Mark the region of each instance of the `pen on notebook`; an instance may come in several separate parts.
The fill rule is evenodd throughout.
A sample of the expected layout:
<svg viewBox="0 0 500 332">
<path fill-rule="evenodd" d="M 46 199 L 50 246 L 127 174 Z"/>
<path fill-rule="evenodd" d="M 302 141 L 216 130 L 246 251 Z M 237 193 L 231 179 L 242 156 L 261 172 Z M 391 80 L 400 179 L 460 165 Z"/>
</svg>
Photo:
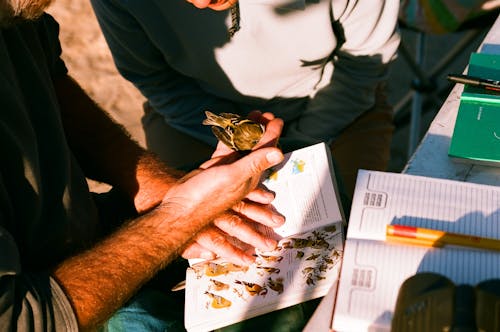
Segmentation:
<svg viewBox="0 0 500 332">
<path fill-rule="evenodd" d="M 467 84 L 481 87 L 488 90 L 500 91 L 500 81 L 491 79 L 483 78 L 460 74 L 448 74 L 448 80 L 456 83 Z"/>
<path fill-rule="evenodd" d="M 480 249 L 495 250 L 500 250 L 500 240 L 463 234 L 452 233 L 438 230 L 416 227 L 400 225 L 387 225 L 386 230 L 386 240 L 389 242 L 396 242 L 406 244 L 413 244 L 426 246 L 439 247 L 447 245 L 453 245 L 478 248 Z"/>
</svg>

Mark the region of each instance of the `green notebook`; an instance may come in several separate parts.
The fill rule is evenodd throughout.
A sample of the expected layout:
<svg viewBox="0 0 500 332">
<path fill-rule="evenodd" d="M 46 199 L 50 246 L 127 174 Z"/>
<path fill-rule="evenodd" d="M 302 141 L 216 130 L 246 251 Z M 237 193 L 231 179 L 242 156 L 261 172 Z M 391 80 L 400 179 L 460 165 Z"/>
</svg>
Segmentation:
<svg viewBox="0 0 500 332">
<path fill-rule="evenodd" d="M 461 101 L 453 134 L 449 151 L 449 156 L 455 158 L 460 158 L 460 161 L 500 166 L 500 104 L 472 102 L 467 102 Z"/>
<path fill-rule="evenodd" d="M 500 166 L 500 93 L 485 90 L 476 87 L 465 85 L 461 98 L 453 134 L 452 136 L 448 155 L 457 161 L 496 166 Z M 500 80 L 500 54 L 495 54 L 473 53 L 470 58 L 468 74 L 472 76 L 487 78 L 496 80 Z"/>
<path fill-rule="evenodd" d="M 468 75 L 477 77 L 486 78 L 494 80 L 500 80 L 500 54 L 471 53 L 468 70 Z M 467 100 L 491 103 L 500 103 L 500 92 L 496 91 L 486 90 L 480 87 L 465 85 L 461 96 L 461 100 Z"/>
</svg>

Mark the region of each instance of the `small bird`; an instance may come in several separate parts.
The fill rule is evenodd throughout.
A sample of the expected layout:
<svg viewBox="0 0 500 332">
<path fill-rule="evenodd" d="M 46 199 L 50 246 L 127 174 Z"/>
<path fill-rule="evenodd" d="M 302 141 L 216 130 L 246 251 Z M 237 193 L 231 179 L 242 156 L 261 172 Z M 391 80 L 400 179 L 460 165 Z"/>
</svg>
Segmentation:
<svg viewBox="0 0 500 332">
<path fill-rule="evenodd" d="M 247 151 L 252 149 L 260 139 L 264 132 L 264 126 L 249 119 L 243 118 L 237 114 L 229 113 L 223 113 L 217 115 L 209 111 L 205 111 L 206 117 L 207 117 L 203 122 L 204 125 L 210 125 L 213 133 L 218 139 L 235 151 Z"/>
</svg>

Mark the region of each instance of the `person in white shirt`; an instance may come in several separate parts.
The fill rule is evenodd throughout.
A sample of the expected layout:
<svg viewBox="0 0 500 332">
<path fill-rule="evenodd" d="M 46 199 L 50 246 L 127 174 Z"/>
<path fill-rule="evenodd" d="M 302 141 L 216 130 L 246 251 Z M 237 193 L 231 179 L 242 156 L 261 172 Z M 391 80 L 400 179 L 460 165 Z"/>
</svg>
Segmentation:
<svg viewBox="0 0 500 332">
<path fill-rule="evenodd" d="M 216 113 L 227 112 L 245 115 L 254 109 L 274 113 L 286 122 L 280 143 L 285 152 L 300 147 L 321 141 L 329 143 L 346 192 L 351 196 L 358 168 L 386 170 L 389 160 L 393 128 L 392 111 L 385 98 L 385 85 L 390 63 L 394 59 L 399 43 L 399 35 L 396 28 L 400 0 L 370 1 L 336 0 L 194 0 L 189 2 L 180 0 L 92 0 L 93 7 L 119 72 L 139 89 L 147 99 L 143 124 L 149 149 L 158 153 L 163 160 L 175 167 L 190 165 L 207 158 L 213 150 L 216 142 L 208 127 L 202 125 L 206 110 Z"/>
</svg>

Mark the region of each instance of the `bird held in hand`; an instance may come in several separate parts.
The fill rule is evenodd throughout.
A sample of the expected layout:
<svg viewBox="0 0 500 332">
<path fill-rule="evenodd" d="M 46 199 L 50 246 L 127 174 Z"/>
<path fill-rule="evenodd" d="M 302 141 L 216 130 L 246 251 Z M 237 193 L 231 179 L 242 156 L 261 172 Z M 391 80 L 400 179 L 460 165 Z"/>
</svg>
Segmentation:
<svg viewBox="0 0 500 332">
<path fill-rule="evenodd" d="M 223 113 L 217 115 L 209 111 L 204 111 L 207 117 L 203 122 L 204 125 L 210 125 L 213 133 L 221 141 L 235 151 L 245 151 L 250 150 L 257 144 L 264 132 L 264 126 L 249 119 L 244 118 L 236 114 L 228 113 Z"/>
</svg>

